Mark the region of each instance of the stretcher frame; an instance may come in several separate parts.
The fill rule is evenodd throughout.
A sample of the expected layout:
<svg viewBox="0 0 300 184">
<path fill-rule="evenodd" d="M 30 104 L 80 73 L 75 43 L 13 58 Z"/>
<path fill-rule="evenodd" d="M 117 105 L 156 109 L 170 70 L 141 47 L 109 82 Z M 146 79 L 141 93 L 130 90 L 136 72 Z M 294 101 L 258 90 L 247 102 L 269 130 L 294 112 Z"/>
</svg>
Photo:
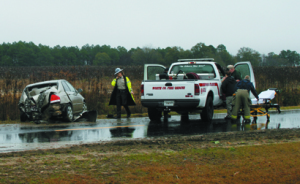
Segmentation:
<svg viewBox="0 0 300 184">
<path fill-rule="evenodd" d="M 265 125 L 266 130 L 270 121 L 270 117 L 269 110 L 271 108 L 276 108 L 278 113 L 281 113 L 280 107 L 281 106 L 277 104 L 279 103 L 273 104 L 271 102 L 272 99 L 265 98 L 263 99 L 264 103 L 256 104 L 254 104 L 250 105 L 250 116 L 253 117 L 251 124 L 255 126 L 257 125 L 257 118 L 260 116 L 266 116 L 267 119 Z M 276 88 L 271 88 L 268 90 L 273 90 L 277 93 L 275 94 L 279 94 L 279 90 Z M 238 114 L 238 116 L 243 116 L 244 114 L 243 108 Z M 243 120 L 242 125 L 242 129 L 243 129 L 245 122 L 245 120 Z"/>
</svg>

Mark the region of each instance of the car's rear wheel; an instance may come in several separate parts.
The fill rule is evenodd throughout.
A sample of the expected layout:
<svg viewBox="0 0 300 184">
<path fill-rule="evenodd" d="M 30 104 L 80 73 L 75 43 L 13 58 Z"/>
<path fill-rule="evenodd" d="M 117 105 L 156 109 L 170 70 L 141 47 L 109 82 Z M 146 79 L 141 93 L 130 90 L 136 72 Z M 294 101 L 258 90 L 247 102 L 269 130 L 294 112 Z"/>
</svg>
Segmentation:
<svg viewBox="0 0 300 184">
<path fill-rule="evenodd" d="M 27 115 L 26 114 L 26 113 L 21 111 L 20 114 L 20 121 L 23 122 L 27 121 L 28 119 Z"/>
<path fill-rule="evenodd" d="M 65 120 L 69 122 L 72 122 L 73 120 L 74 115 L 73 114 L 73 110 L 71 105 L 69 103 L 66 107 L 65 112 Z"/>
</svg>

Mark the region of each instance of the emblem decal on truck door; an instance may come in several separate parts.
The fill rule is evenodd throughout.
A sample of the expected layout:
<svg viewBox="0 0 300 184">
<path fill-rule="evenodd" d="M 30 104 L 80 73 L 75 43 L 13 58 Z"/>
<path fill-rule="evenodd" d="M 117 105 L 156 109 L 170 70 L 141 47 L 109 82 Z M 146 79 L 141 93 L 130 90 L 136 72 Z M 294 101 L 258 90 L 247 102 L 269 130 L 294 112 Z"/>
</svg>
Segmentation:
<svg viewBox="0 0 300 184">
<path fill-rule="evenodd" d="M 216 86 L 218 91 L 218 95 L 220 96 L 219 88 L 218 83 L 199 83 L 200 88 L 201 87 L 208 86 Z M 201 95 L 202 93 L 202 87 L 201 89 Z M 205 89 L 205 88 L 204 87 L 204 89 Z M 205 91 L 204 90 L 204 92 L 205 92 Z"/>
</svg>

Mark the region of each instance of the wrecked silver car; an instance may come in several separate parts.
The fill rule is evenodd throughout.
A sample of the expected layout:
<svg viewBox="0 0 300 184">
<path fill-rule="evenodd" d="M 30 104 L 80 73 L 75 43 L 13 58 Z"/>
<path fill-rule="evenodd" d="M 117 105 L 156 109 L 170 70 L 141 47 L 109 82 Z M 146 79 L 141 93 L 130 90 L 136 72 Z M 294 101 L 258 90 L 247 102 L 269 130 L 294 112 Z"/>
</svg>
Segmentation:
<svg viewBox="0 0 300 184">
<path fill-rule="evenodd" d="M 20 120 L 23 122 L 28 120 L 33 121 L 38 124 L 39 123 L 47 122 L 52 119 L 57 120 L 64 120 L 68 122 L 75 121 L 88 112 L 86 103 L 84 97 L 80 93 L 82 89 L 76 89 L 67 81 L 62 79 L 60 80 L 55 80 L 40 82 L 28 85 L 24 89 L 18 105 L 20 110 Z M 95 111 L 93 114 L 93 121 L 97 121 L 96 120 L 97 113 Z"/>
</svg>

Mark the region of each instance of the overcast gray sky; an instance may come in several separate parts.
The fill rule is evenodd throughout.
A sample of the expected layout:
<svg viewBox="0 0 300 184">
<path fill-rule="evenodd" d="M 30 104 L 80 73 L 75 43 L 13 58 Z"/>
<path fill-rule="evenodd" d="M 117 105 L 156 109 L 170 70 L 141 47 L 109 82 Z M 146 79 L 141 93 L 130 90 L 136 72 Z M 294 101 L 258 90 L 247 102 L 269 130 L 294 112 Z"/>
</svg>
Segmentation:
<svg viewBox="0 0 300 184">
<path fill-rule="evenodd" d="M 22 41 L 45 45 L 52 47 L 57 45 L 64 46 L 77 46 L 81 48 L 84 44 L 95 45 L 109 45 L 113 47 L 122 46 L 128 49 L 139 47 L 163 48 L 177 46 L 185 49 L 190 49 L 199 42 L 216 47 L 223 43 L 231 54 L 235 55 L 241 47 L 248 47 L 264 54 L 271 52 L 279 54 L 281 50 L 291 50 L 300 53 L 300 25 L 298 21 L 300 16 L 300 0 L 195 0 L 70 0 L 0 0 L 0 42 L 12 43 Z"/>
</svg>

